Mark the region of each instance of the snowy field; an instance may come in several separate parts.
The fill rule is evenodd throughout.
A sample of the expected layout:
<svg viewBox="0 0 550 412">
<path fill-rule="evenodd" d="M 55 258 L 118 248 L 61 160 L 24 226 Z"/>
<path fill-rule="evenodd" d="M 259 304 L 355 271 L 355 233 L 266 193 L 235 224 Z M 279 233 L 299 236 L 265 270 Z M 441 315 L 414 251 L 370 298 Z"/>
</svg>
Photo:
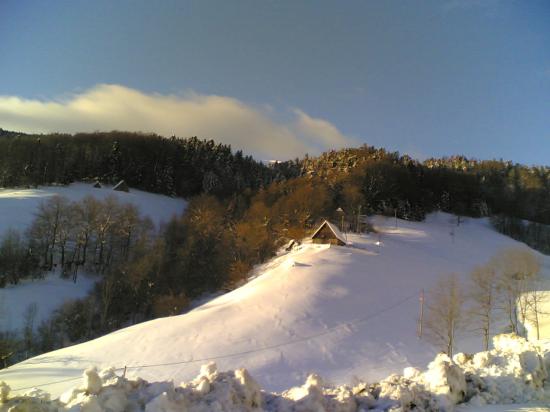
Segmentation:
<svg viewBox="0 0 550 412">
<path fill-rule="evenodd" d="M 113 191 L 110 187 L 104 187 L 99 189 L 93 188 L 91 184 L 76 183 L 66 186 L 56 186 L 40 187 L 36 189 L 0 189 L 0 236 L 9 229 L 24 231 L 31 223 L 40 203 L 55 195 L 63 196 L 73 201 L 78 201 L 89 195 L 99 199 L 103 199 L 110 195 L 117 197 L 120 202 L 135 204 L 143 216 L 149 216 L 156 225 L 168 221 L 172 216 L 182 214 L 187 203 L 182 199 L 169 197 L 131 189 L 129 193 Z M 63 280 L 53 274 L 48 276 L 43 280 L 31 281 L 25 280 L 21 284 L 0 289 L 0 330 L 10 330 L 14 331 L 21 328 L 25 311 L 30 304 L 36 303 L 38 309 L 35 325 L 48 318 L 54 310 L 67 301 L 85 297 L 94 285 L 93 277 L 79 275 L 76 284 L 69 280 Z"/>
<path fill-rule="evenodd" d="M 148 216 L 157 224 L 168 221 L 173 215 L 179 215 L 184 211 L 186 203 L 183 199 L 171 197 L 130 189 L 130 193 L 113 191 L 111 187 L 93 188 L 92 184 L 82 183 L 75 183 L 65 186 L 46 186 L 35 189 L 0 189 L 0 234 L 10 228 L 24 231 L 32 221 L 40 203 L 52 196 L 59 195 L 74 201 L 78 201 L 89 195 L 99 199 L 103 199 L 111 195 L 115 196 L 121 203 L 131 203 L 138 207 L 142 216 Z"/>
<path fill-rule="evenodd" d="M 24 324 L 24 316 L 27 309 L 31 304 L 35 303 L 37 308 L 36 316 L 34 324 L 35 327 L 39 326 L 42 321 L 47 320 L 53 311 L 58 308 L 64 303 L 68 301 L 85 297 L 93 287 L 95 280 L 93 277 L 80 274 L 76 284 L 72 281 L 61 279 L 57 274 L 49 274 L 44 279 L 35 281 L 25 280 L 17 285 L 10 285 L 0 289 L 0 330 L 5 331 L 19 331 Z"/>
<path fill-rule="evenodd" d="M 196 375 L 200 365 L 214 359 L 222 371 L 246 367 L 264 389 L 280 391 L 303 383 L 310 372 L 318 373 L 329 382 L 337 384 L 379 380 L 408 366 L 424 368 L 434 357 L 437 350 L 417 337 L 418 299 L 421 288 L 429 289 L 443 274 L 456 273 L 465 281 L 474 266 L 485 262 L 503 248 L 521 244 L 494 231 L 485 219 L 468 219 L 459 227 L 454 226 L 455 219 L 445 214 L 432 214 L 423 223 L 399 221 L 396 229 L 393 219 L 377 218 L 375 224 L 382 235 L 348 236 L 354 247 L 341 247 L 307 244 L 258 268 L 255 278 L 239 289 L 214 299 L 184 315 L 154 320 L 117 331 L 96 340 L 42 355 L 1 371 L 0 378 L 16 389 L 80 376 L 88 366 L 128 368 L 127 377 L 139 377 L 152 381 L 188 381 Z M 481 337 L 464 335 L 459 337 L 459 351 L 475 352 L 481 350 Z M 73 386 L 69 381 L 44 388 L 56 395 Z M 545 276 L 549 276 L 550 260 L 543 258 Z"/>
</svg>

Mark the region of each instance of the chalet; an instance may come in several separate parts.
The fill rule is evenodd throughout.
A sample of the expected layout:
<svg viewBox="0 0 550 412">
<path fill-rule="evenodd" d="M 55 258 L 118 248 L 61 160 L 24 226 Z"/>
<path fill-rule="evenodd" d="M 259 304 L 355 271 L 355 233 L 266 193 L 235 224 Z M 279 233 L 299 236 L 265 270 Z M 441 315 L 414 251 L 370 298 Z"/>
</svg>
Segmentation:
<svg viewBox="0 0 550 412">
<path fill-rule="evenodd" d="M 344 246 L 348 243 L 345 237 L 337 227 L 337 226 L 330 222 L 325 219 L 316 231 L 315 231 L 311 237 L 313 243 L 320 243 L 337 245 Z"/>
<path fill-rule="evenodd" d="M 116 184 L 113 188 L 113 190 L 118 191 L 129 192 L 129 188 L 125 181 L 126 180 L 121 180 L 120 182 Z"/>
</svg>

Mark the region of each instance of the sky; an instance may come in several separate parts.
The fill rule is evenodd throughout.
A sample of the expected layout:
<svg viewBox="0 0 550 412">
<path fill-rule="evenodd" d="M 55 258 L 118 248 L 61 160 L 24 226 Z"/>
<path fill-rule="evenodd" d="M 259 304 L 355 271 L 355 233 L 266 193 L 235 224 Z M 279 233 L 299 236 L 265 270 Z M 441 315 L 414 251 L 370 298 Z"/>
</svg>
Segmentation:
<svg viewBox="0 0 550 412">
<path fill-rule="evenodd" d="M 137 130 L 169 136 L 212 138 L 264 159 L 286 159 L 331 149 L 368 144 L 420 158 L 458 154 L 484 159 L 500 158 L 528 164 L 550 165 L 550 2 L 546 0 L 449 0 L 395 1 L 255 0 L 213 1 L 81 0 L 59 1 L 0 0 L 0 128 L 30 132 L 117 130 Z"/>
</svg>

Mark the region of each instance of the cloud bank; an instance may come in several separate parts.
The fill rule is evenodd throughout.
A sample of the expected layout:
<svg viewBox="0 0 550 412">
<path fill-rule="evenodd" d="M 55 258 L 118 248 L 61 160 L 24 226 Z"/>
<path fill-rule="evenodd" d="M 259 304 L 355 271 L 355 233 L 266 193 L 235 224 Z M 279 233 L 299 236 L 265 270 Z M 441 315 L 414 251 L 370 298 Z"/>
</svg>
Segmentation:
<svg viewBox="0 0 550 412">
<path fill-rule="evenodd" d="M 286 121 L 275 120 L 273 111 L 266 108 L 257 108 L 230 97 L 198 94 L 172 95 L 148 94 L 119 85 L 99 85 L 84 92 L 62 99 L 48 101 L 23 99 L 15 96 L 0 96 L 0 127 L 9 130 L 32 132 L 75 132 L 120 130 L 152 132 L 165 136 L 210 138 L 264 159 L 285 159 L 333 148 L 339 148 L 356 144 L 354 140 L 344 135 L 328 121 L 312 117 L 298 109 L 292 110 L 290 119 Z"/>
</svg>

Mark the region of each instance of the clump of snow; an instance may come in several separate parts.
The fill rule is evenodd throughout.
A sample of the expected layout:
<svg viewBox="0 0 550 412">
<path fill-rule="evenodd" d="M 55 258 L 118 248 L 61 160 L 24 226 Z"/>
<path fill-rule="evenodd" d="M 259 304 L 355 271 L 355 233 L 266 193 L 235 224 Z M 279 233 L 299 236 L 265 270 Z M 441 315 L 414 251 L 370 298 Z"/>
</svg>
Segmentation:
<svg viewBox="0 0 550 412">
<path fill-rule="evenodd" d="M 453 411 L 454 405 L 463 401 L 465 397 L 467 388 L 464 372 L 454 361 L 444 354 L 438 354 L 434 360 L 428 365 L 428 369 L 423 373 L 415 368 L 405 368 L 403 375 L 394 374 L 379 383 L 379 399 L 388 401 L 385 405 L 405 411 L 411 410 L 424 411 Z"/>
<path fill-rule="evenodd" d="M 451 410 L 453 405 L 463 401 L 467 388 L 464 373 L 460 367 L 456 364 L 446 354 L 438 354 L 434 360 L 428 366 L 428 370 L 421 376 L 428 390 L 437 396 L 438 403 L 441 405 L 441 410 Z"/>
<path fill-rule="evenodd" d="M 99 372 L 93 367 L 84 372 L 84 384 L 54 400 L 45 392 L 36 389 L 20 396 L 9 398 L 10 388 L 4 383 L 0 383 L 0 411 L 23 412 L 104 412 L 142 411 L 147 412 L 211 412 L 352 412 L 383 411 L 452 412 L 457 404 L 467 403 L 471 408 L 488 404 L 537 401 L 550 402 L 550 389 L 544 360 L 550 352 L 550 347 L 533 344 L 512 334 L 495 336 L 493 350 L 472 355 L 458 354 L 452 359 L 443 354 L 437 355 L 424 372 L 412 367 L 405 368 L 403 375 L 394 374 L 376 384 L 359 383 L 353 388 L 346 386 L 332 386 L 315 374 L 310 374 L 304 384 L 281 393 L 265 393 L 245 368 L 221 373 L 214 362 L 204 365 L 195 379 L 177 386 L 168 381 L 151 383 L 139 378 L 134 380 L 117 376 L 114 369 Z"/>
<path fill-rule="evenodd" d="M 513 334 L 504 334 L 493 337 L 494 349 L 486 352 L 479 352 L 459 366 L 461 366 L 469 378 L 469 391 L 475 403 L 480 404 L 504 402 L 502 403 L 520 403 L 544 399 L 549 392 L 543 387 L 548 380 L 548 373 L 544 360 L 548 353 L 546 349 Z"/>
<path fill-rule="evenodd" d="M 7 401 L 11 388 L 4 382 L 0 382 L 0 402 L 4 403 L 5 402 Z"/>
<path fill-rule="evenodd" d="M 87 393 L 94 394 L 98 394 L 101 389 L 102 385 L 102 381 L 99 375 L 96 367 L 87 369 L 84 373 L 84 388 Z"/>
</svg>

